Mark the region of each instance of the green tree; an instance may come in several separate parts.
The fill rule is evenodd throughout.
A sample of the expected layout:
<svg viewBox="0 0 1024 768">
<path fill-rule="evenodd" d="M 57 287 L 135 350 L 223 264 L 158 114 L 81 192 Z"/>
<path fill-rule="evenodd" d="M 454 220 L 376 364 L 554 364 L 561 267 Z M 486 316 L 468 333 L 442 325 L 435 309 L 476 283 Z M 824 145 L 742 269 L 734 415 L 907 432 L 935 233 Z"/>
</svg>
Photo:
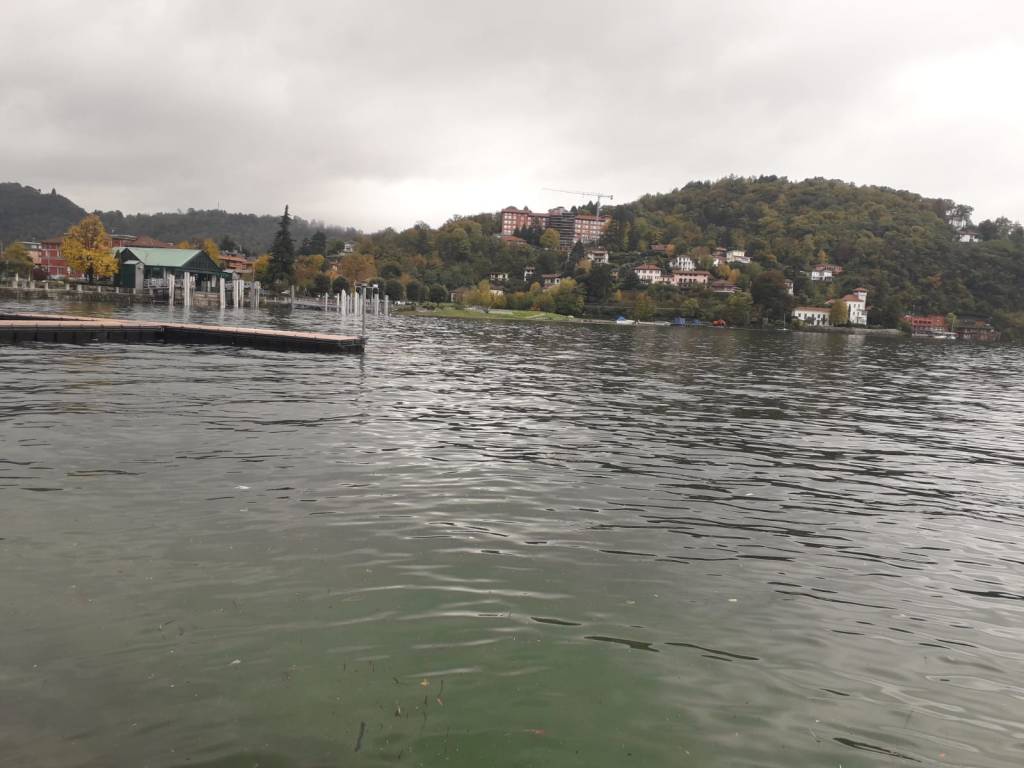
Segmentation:
<svg viewBox="0 0 1024 768">
<path fill-rule="evenodd" d="M 310 238 L 310 253 L 315 254 L 326 255 L 327 251 L 327 242 L 326 233 L 322 230 L 317 230 Z"/>
<path fill-rule="evenodd" d="M 792 298 L 789 294 L 783 273 L 777 270 L 768 270 L 758 275 L 751 285 L 751 293 L 753 301 L 760 308 L 763 317 L 770 320 L 781 320 L 785 318 L 792 305 Z"/>
<path fill-rule="evenodd" d="M 429 291 L 429 301 L 436 303 L 445 303 L 449 301 L 449 293 L 445 287 L 445 286 L 435 283 L 430 286 Z"/>
<path fill-rule="evenodd" d="M 385 295 L 389 297 L 392 302 L 401 301 L 405 299 L 405 288 L 401 281 L 396 278 L 392 278 L 385 281 L 384 291 Z"/>
<path fill-rule="evenodd" d="M 582 287 L 577 285 L 576 281 L 571 278 L 562 279 L 560 284 L 551 290 L 554 303 L 554 311 L 559 314 L 566 315 L 577 315 L 583 312 L 584 298 Z"/>
<path fill-rule="evenodd" d="M 832 304 L 829 315 L 829 321 L 832 326 L 838 326 L 847 325 L 849 321 L 849 308 L 846 302 L 839 298 Z"/>
<path fill-rule="evenodd" d="M 542 234 L 539 241 L 540 247 L 544 249 L 553 251 L 558 249 L 560 244 L 560 240 L 558 232 L 554 229 L 548 228 Z"/>
<path fill-rule="evenodd" d="M 348 292 L 350 289 L 350 284 L 347 278 L 339 275 L 332 280 L 332 291 L 335 293 L 339 293 L 343 290 Z"/>
<path fill-rule="evenodd" d="M 647 321 L 652 319 L 656 308 L 653 302 L 645 293 L 641 293 L 637 297 L 632 308 L 631 315 L 634 320 L 643 321 Z"/>
<path fill-rule="evenodd" d="M 612 279 L 612 267 L 608 264 L 594 264 L 585 279 L 585 283 L 588 299 L 594 303 L 598 303 L 606 301 L 611 292 L 613 282 Z"/>
<path fill-rule="evenodd" d="M 316 294 L 322 294 L 329 293 L 331 288 L 332 283 L 330 277 L 321 272 L 314 275 L 311 282 L 312 291 Z"/>
<path fill-rule="evenodd" d="M 723 314 L 723 318 L 729 325 L 738 326 L 744 326 L 749 325 L 752 313 L 753 305 L 753 301 L 751 295 L 745 292 L 741 291 L 731 295 L 725 303 Z"/>
<path fill-rule="evenodd" d="M 683 317 L 692 318 L 698 317 L 700 309 L 700 302 L 695 298 L 687 298 L 682 303 L 680 307 L 680 312 Z"/>
<path fill-rule="evenodd" d="M 0 274 L 9 274 L 27 277 L 31 275 L 34 264 L 27 248 L 21 242 L 15 242 L 7 247 L 0 257 Z"/>
<path fill-rule="evenodd" d="M 567 257 L 564 272 L 569 275 L 575 270 L 577 265 L 586 256 L 585 248 L 582 241 L 577 241 L 573 246 Z"/>
<path fill-rule="evenodd" d="M 620 277 L 620 289 L 629 291 L 638 290 L 643 287 L 643 284 L 632 267 L 620 269 L 619 273 Z"/>
<path fill-rule="evenodd" d="M 74 270 L 85 274 L 92 284 L 96 277 L 111 277 L 117 270 L 118 262 L 112 251 L 110 238 L 99 217 L 93 214 L 84 218 L 81 222 L 70 228 L 61 245 L 61 251 L 68 264 Z"/>
<path fill-rule="evenodd" d="M 292 221 L 287 204 L 283 213 L 270 253 L 270 260 L 267 271 L 267 276 L 270 282 L 290 284 L 294 277 L 295 250 L 290 231 Z"/>
<path fill-rule="evenodd" d="M 423 301 L 426 290 L 424 285 L 420 282 L 416 280 L 411 280 L 405 287 L 407 299 L 412 302 L 418 302 Z"/>
</svg>

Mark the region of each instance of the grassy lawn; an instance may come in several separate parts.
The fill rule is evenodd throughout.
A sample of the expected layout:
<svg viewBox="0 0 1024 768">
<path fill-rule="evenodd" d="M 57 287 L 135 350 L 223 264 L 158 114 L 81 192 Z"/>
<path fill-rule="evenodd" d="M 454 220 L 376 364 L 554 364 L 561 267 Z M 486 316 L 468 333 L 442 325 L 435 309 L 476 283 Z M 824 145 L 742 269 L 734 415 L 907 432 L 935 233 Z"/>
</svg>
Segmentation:
<svg viewBox="0 0 1024 768">
<path fill-rule="evenodd" d="M 553 313 L 528 310 L 515 310 L 495 309 L 488 312 L 478 310 L 458 308 L 448 305 L 432 310 L 419 309 L 406 313 L 411 316 L 437 317 L 448 318 L 497 320 L 579 322 L 579 319 Z"/>
</svg>

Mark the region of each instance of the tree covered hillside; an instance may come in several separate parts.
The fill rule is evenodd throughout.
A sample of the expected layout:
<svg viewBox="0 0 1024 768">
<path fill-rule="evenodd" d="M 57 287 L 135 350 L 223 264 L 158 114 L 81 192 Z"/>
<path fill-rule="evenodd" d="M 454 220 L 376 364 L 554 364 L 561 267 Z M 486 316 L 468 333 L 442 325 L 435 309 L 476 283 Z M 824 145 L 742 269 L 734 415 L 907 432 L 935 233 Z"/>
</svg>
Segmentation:
<svg viewBox="0 0 1024 768">
<path fill-rule="evenodd" d="M 39 240 L 60 235 L 86 215 L 86 211 L 67 198 L 57 194 L 55 189 L 46 194 L 35 188 L 15 183 L 0 183 L 0 243 L 6 244 L 19 240 Z"/>
<path fill-rule="evenodd" d="M 273 242 L 280 216 L 232 213 L 221 210 L 196 210 L 191 208 L 184 212 L 124 214 L 120 211 L 98 212 L 108 231 L 148 236 L 168 242 L 229 238 L 248 253 L 257 254 L 267 251 Z M 292 235 L 299 240 L 311 237 L 320 229 L 331 239 L 354 239 L 360 232 L 351 228 L 325 226 L 320 222 L 294 217 L 292 221 Z"/>
<path fill-rule="evenodd" d="M 957 229 L 970 225 L 971 208 L 946 199 L 930 199 L 905 191 L 819 179 L 796 182 L 771 176 L 755 178 L 728 178 L 713 182 L 694 182 L 665 194 L 648 195 L 615 209 L 606 242 L 615 253 L 640 255 L 656 244 L 672 244 L 677 253 L 718 246 L 742 249 L 760 266 L 781 269 L 810 300 L 821 299 L 804 275 L 815 263 L 826 261 L 843 266 L 845 271 L 833 292 L 837 294 L 862 285 L 868 288 L 873 322 L 892 326 L 903 312 L 979 314 L 1024 309 L 1024 230 L 1004 219 L 982 222 L 977 228 L 986 241 L 972 245 L 958 242 Z"/>
<path fill-rule="evenodd" d="M 221 210 L 189 210 L 151 214 L 124 214 L 120 211 L 96 211 L 108 231 L 124 234 L 143 235 L 170 242 L 210 239 L 220 240 L 226 236 L 249 252 L 256 254 L 266 251 L 273 241 L 279 216 L 232 213 Z M 16 183 L 0 183 L 0 244 L 21 240 L 38 240 L 61 236 L 86 216 L 87 211 L 54 190 L 48 193 Z M 360 234 L 357 229 L 342 227 L 326 227 L 322 223 L 295 217 L 291 231 L 298 240 L 310 238 L 320 229 L 328 238 L 352 240 Z"/>
</svg>

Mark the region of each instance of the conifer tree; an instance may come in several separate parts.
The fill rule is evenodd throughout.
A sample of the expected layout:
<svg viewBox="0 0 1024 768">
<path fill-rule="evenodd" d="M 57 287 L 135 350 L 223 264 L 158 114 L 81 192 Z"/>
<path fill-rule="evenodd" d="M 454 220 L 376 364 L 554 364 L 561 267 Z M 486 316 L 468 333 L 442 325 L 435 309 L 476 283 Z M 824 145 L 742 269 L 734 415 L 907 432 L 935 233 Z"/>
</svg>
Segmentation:
<svg viewBox="0 0 1024 768">
<path fill-rule="evenodd" d="M 295 252 L 294 245 L 290 232 L 291 218 L 287 204 L 276 233 L 270 253 L 270 259 L 267 271 L 268 280 L 272 283 L 280 281 L 290 283 L 292 282 L 294 275 Z"/>
</svg>

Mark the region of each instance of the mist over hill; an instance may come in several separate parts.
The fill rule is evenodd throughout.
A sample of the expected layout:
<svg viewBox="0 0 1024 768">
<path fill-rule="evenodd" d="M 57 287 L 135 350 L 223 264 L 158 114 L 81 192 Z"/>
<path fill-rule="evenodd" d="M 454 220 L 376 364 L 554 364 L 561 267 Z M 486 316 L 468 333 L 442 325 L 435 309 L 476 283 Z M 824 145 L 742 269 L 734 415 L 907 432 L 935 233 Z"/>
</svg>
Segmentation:
<svg viewBox="0 0 1024 768">
<path fill-rule="evenodd" d="M 227 235 L 249 252 L 260 253 L 270 248 L 281 214 L 265 214 L 231 213 L 221 210 L 190 210 L 149 214 L 125 214 L 120 211 L 96 211 L 108 230 L 124 234 L 145 235 L 169 242 L 210 238 L 218 240 Z M 19 240 L 36 240 L 60 236 L 71 226 L 87 215 L 87 210 L 53 191 L 48 193 L 16 183 L 0 183 L 0 242 Z M 349 239 L 358 236 L 359 231 L 350 227 L 328 226 L 315 220 L 308 220 L 295 216 L 292 227 L 293 236 L 298 240 L 311 236 L 318 230 L 323 230 L 328 238 Z"/>
</svg>

